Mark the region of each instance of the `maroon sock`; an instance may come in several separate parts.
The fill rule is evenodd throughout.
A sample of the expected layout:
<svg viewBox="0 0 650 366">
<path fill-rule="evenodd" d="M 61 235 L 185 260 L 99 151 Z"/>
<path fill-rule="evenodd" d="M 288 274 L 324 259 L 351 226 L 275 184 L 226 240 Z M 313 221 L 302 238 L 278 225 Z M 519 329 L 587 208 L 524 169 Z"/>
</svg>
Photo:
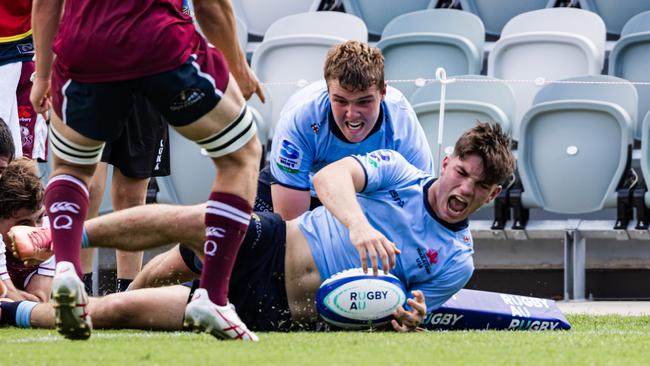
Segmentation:
<svg viewBox="0 0 650 366">
<path fill-rule="evenodd" d="M 60 175 L 51 179 L 46 188 L 44 201 L 51 228 L 53 247 L 57 261 L 68 261 L 74 264 L 78 276 L 83 279 L 83 273 L 80 263 L 80 254 L 83 226 L 88 210 L 88 192 L 84 183 L 77 178 L 67 175 Z"/>
<path fill-rule="evenodd" d="M 206 289 L 211 300 L 218 305 L 223 305 L 227 304 L 228 285 L 238 251 L 248 227 L 252 210 L 250 204 L 239 196 L 224 193 L 212 192 L 208 202 L 205 219 L 206 229 L 206 240 L 204 246 L 205 257 L 199 286 Z"/>
</svg>

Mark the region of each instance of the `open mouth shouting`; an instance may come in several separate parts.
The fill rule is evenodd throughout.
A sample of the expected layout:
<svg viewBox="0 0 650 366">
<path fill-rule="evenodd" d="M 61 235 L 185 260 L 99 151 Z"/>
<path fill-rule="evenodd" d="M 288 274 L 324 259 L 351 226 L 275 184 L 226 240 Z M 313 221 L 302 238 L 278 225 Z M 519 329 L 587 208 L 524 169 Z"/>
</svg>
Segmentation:
<svg viewBox="0 0 650 366">
<path fill-rule="evenodd" d="M 347 128 L 353 131 L 361 130 L 363 128 L 364 124 L 364 122 L 362 121 L 346 121 L 345 124 Z"/>
<path fill-rule="evenodd" d="M 457 195 L 451 195 L 448 200 L 447 205 L 448 209 L 452 215 L 457 217 L 462 215 L 465 211 L 468 206 L 468 201 L 464 198 Z"/>
</svg>

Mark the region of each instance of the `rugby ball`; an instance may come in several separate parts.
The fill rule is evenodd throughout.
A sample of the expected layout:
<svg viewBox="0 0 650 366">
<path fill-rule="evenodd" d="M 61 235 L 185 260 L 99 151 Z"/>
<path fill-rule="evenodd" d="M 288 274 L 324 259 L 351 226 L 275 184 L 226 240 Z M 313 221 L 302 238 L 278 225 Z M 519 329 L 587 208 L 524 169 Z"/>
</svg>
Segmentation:
<svg viewBox="0 0 650 366">
<path fill-rule="evenodd" d="M 370 270 L 366 275 L 361 268 L 355 268 L 337 273 L 323 282 L 317 291 L 316 303 L 319 314 L 327 322 L 338 327 L 350 329 L 360 329 L 385 324 L 391 320 L 393 311 L 399 306 L 406 303 L 406 292 L 403 284 L 398 278 L 391 274 L 386 274 L 382 272 L 377 276 L 373 276 Z"/>
</svg>

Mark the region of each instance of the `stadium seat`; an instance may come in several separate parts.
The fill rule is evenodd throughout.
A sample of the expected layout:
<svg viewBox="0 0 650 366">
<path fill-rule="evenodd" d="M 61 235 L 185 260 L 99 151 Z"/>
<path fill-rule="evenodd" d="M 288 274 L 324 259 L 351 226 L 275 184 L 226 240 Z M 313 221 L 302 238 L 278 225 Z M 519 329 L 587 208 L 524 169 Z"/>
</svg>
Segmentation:
<svg viewBox="0 0 650 366">
<path fill-rule="evenodd" d="M 633 122 L 636 116 L 637 92 L 632 84 L 620 78 L 599 75 L 563 79 L 571 83 L 555 83 L 544 86 L 535 97 L 533 106 L 524 115 L 521 126 L 518 154 L 518 169 L 524 189 L 521 200 L 524 207 L 537 207 L 549 212 L 564 214 L 579 214 L 593 212 L 609 207 L 616 207 L 616 190 L 625 170 L 633 134 Z"/>
<path fill-rule="evenodd" d="M 248 33 L 254 36 L 263 37 L 270 25 L 279 19 L 289 15 L 317 10 L 321 0 L 275 0 L 271 1 L 265 0 L 233 0 L 232 3 L 236 14 L 246 25 Z"/>
<path fill-rule="evenodd" d="M 614 1 L 608 0 L 578 0 L 579 4 L 581 8 L 598 14 L 604 21 L 606 25 L 607 32 L 613 35 L 620 35 L 625 24 L 629 20 L 634 16 L 642 12 L 650 10 L 650 1 L 644 0 L 618 0 Z"/>
<path fill-rule="evenodd" d="M 606 31 L 601 18 L 595 14 L 584 10 L 571 8 L 550 8 L 523 13 L 510 20 L 502 30 L 501 38 L 496 42 L 489 56 L 488 67 L 488 75 L 501 79 L 510 80 L 517 99 L 517 111 L 513 127 L 513 138 L 519 139 L 519 125 L 522 115 L 531 105 L 534 96 L 546 80 L 556 80 L 576 76 L 600 74 L 604 64 Z"/>
<path fill-rule="evenodd" d="M 478 16 L 483 22 L 487 34 L 494 36 L 499 36 L 505 23 L 516 15 L 526 12 L 544 8 L 549 8 L 554 6 L 556 0 L 528 0 L 524 1 L 518 0 L 460 0 L 461 5 L 463 10 L 468 11 Z"/>
<path fill-rule="evenodd" d="M 401 80 L 423 78 L 434 78 L 436 69 L 440 67 L 445 68 L 447 75 L 480 74 L 483 62 L 484 30 L 481 20 L 475 15 L 455 9 L 429 9 L 405 14 L 397 17 L 387 24 L 377 47 L 381 49 L 385 59 L 385 74 L 387 79 Z M 399 82 L 391 85 L 402 91 L 409 99 L 417 87 L 414 82 Z"/>
<path fill-rule="evenodd" d="M 642 152 L 640 162 L 642 175 L 643 175 L 646 186 L 650 183 L 650 112 L 648 112 L 643 119 L 642 128 L 642 137 L 641 150 Z M 650 193 L 646 192 L 644 196 L 645 206 L 646 208 L 650 208 Z"/>
<path fill-rule="evenodd" d="M 343 4 L 346 12 L 362 19 L 365 23 L 369 32 L 373 35 L 381 35 L 386 25 L 394 18 L 400 15 L 411 12 L 435 7 L 438 0 L 403 0 L 399 1 L 391 0 L 343 0 Z"/>
<path fill-rule="evenodd" d="M 506 132 L 510 132 L 511 122 L 515 109 L 515 98 L 509 85 L 490 77 L 478 75 L 455 76 L 456 81 L 446 85 L 445 117 L 442 156 L 437 157 L 435 161 L 437 164 L 445 154 L 451 153 L 456 140 L 467 130 L 473 127 L 477 121 L 499 123 Z M 412 105 L 424 130 L 435 158 L 438 151 L 438 141 L 437 143 L 440 106 L 440 83 L 428 83 L 413 94 Z"/>
<path fill-rule="evenodd" d="M 650 11 L 646 11 L 633 17 L 626 23 L 621 32 L 621 37 L 615 44 L 609 56 L 609 74 L 626 79 L 632 82 L 650 82 L 650 74 L 648 67 L 648 60 L 650 60 Z M 639 97 L 637 120 L 635 123 L 635 138 L 641 140 L 641 127 L 643 118 L 650 109 L 650 86 L 646 85 L 641 85 L 636 87 Z"/>
<path fill-rule="evenodd" d="M 271 138 L 281 110 L 289 96 L 302 87 L 306 86 L 310 82 L 323 79 L 323 66 L 326 55 L 331 47 L 347 40 L 367 41 L 367 29 L 361 19 L 352 15 L 338 12 L 312 12 L 293 15 L 281 19 L 271 25 L 267 31 L 265 38 L 253 54 L 251 66 L 260 81 L 266 84 L 267 96 L 271 101 L 272 105 L 270 115 L 263 115 L 264 121 L 270 121 L 269 139 Z"/>
</svg>

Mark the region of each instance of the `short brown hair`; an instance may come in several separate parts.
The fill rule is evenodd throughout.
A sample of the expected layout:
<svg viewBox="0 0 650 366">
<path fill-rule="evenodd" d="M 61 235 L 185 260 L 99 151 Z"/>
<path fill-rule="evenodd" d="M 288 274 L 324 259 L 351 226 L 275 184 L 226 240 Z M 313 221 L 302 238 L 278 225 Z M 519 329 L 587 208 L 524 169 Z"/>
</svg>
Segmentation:
<svg viewBox="0 0 650 366">
<path fill-rule="evenodd" d="M 12 137 L 11 132 L 9 128 L 2 118 L 0 118 L 0 155 L 7 157 L 9 161 L 13 160 L 15 153 L 15 148 Z"/>
<path fill-rule="evenodd" d="M 515 167 L 515 160 L 510 148 L 511 144 L 511 140 L 504 132 L 499 124 L 495 124 L 485 123 L 478 121 L 476 126 L 464 133 L 457 141 L 454 148 L 454 155 L 462 159 L 466 156 L 474 154 L 478 156 L 482 159 L 485 177 L 483 178 L 487 184 L 502 184 L 513 174 Z"/>
<path fill-rule="evenodd" d="M 13 217 L 21 209 L 26 209 L 32 211 L 37 211 L 42 207 L 43 203 L 44 190 L 39 177 L 36 165 L 33 161 L 23 158 L 12 161 L 5 170 L 0 178 L 0 218 L 5 219 Z"/>
<path fill-rule="evenodd" d="M 348 41 L 334 47 L 329 50 L 325 63 L 324 70 L 324 78 L 328 82 L 336 79 L 344 89 L 351 91 L 365 90 L 374 85 L 381 91 L 384 87 L 384 60 L 383 56 L 378 48 L 369 46 L 368 44 L 356 41 Z"/>
</svg>

